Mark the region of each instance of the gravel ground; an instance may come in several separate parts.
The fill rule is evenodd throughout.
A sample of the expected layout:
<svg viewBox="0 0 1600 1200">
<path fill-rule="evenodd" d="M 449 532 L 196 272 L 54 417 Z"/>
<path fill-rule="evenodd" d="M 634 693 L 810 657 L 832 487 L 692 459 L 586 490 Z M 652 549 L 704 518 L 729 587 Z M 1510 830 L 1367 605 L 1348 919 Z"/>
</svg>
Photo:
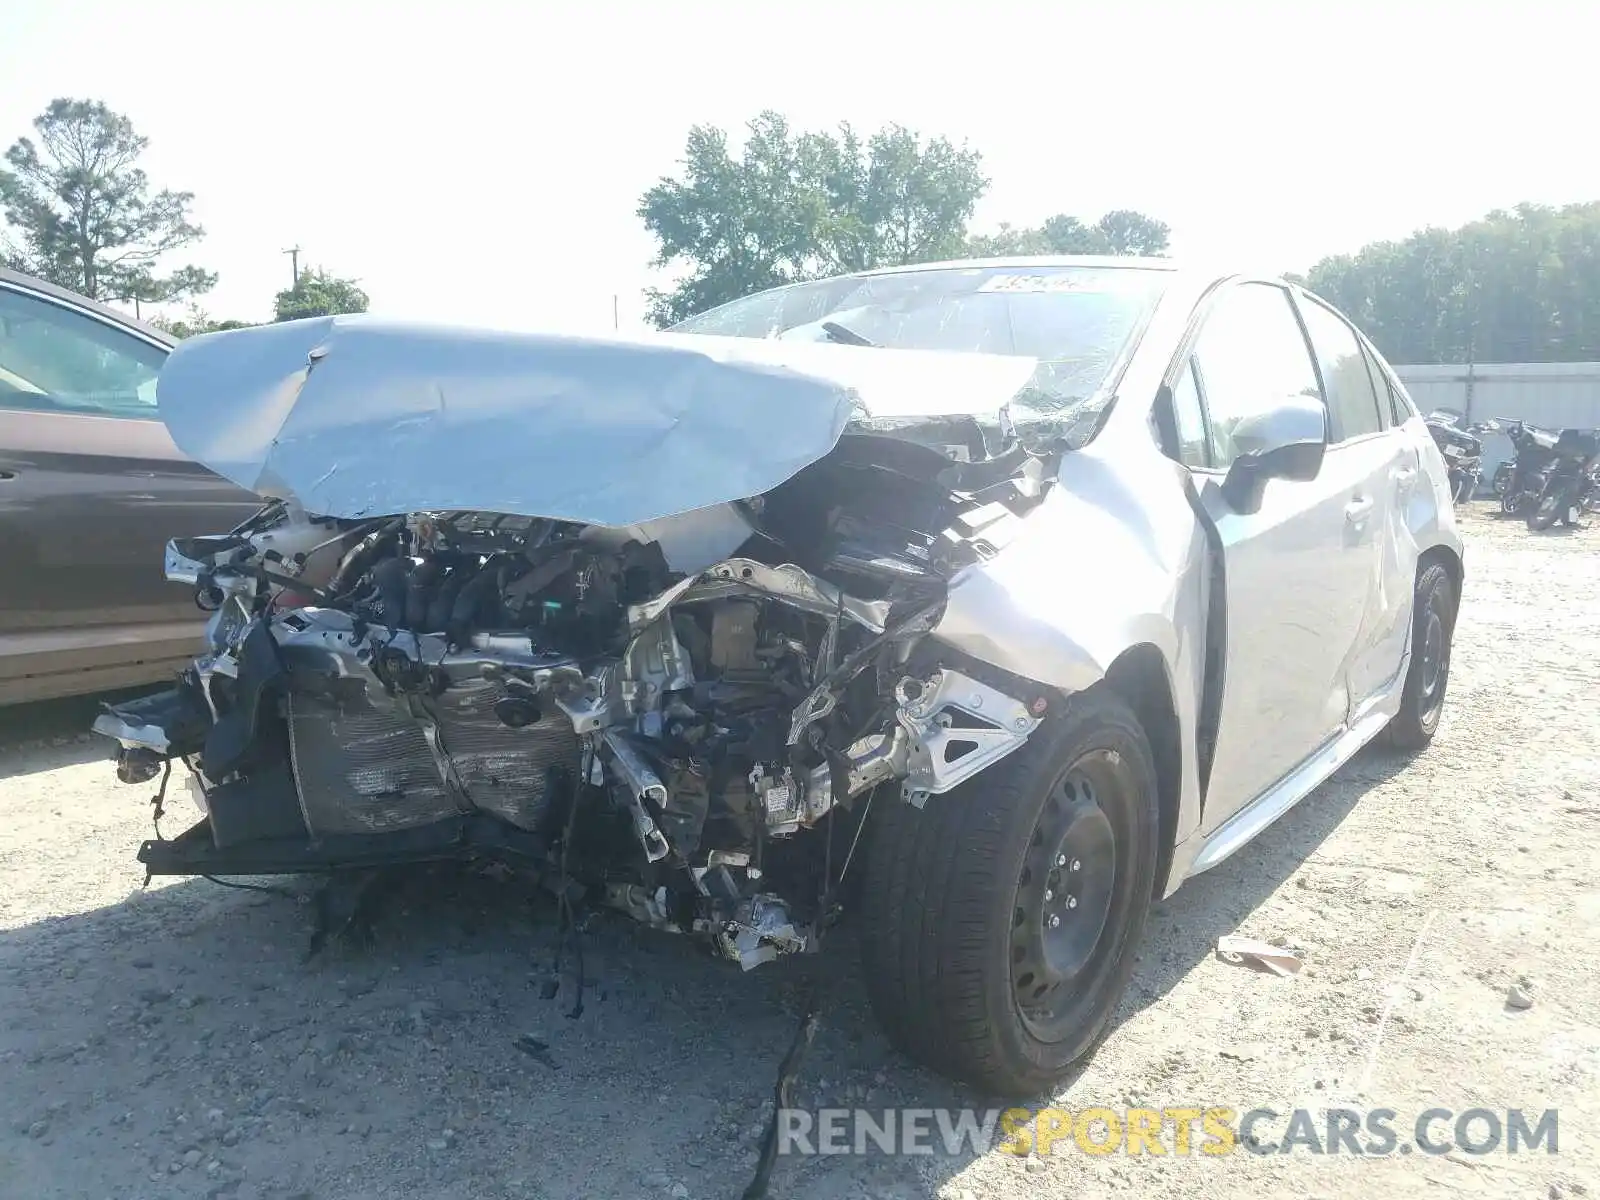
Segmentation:
<svg viewBox="0 0 1600 1200">
<path fill-rule="evenodd" d="M 677 940 L 602 918 L 586 940 L 589 989 L 581 1016 L 568 1020 L 569 992 L 543 1000 L 554 944 L 550 908 L 508 884 L 482 877 L 420 876 L 385 911 L 371 946 L 339 946 L 305 963 L 309 908 L 291 898 L 224 889 L 204 880 L 143 882 L 132 852 L 149 829 L 146 791 L 115 784 L 101 744 L 78 734 L 93 707 L 79 702 L 0 713 L 0 869 L 0 1195 L 6 1197 L 463 1198 L 736 1196 L 748 1178 L 777 1063 L 793 1031 L 805 968 L 786 964 L 743 975 Z M 1411 763 L 1368 751 L 1237 857 L 1158 907 L 1135 981 L 1108 1042 L 1060 1103 L 1293 1109 L 1347 1103 L 1395 1108 L 1402 1133 L 1425 1107 L 1559 1109 L 1560 1152 L 1485 1155 L 1088 1157 L 1069 1146 L 1052 1157 L 841 1157 L 784 1160 L 772 1187 L 775 1197 L 1092 1197 L 1136 1191 L 1155 1196 L 1600 1195 L 1600 987 L 1591 934 L 1600 922 L 1600 721 L 1600 528 L 1543 536 L 1467 513 L 1468 581 L 1444 726 L 1431 751 Z M 849 963 L 797 1091 L 802 1104 L 991 1105 L 895 1058 L 874 1026 Z M 1299 948 L 1308 966 L 1292 979 L 1255 973 L 1213 957 L 1217 936 L 1236 932 Z M 1508 988 L 1522 980 L 1533 1006 L 1508 1007 Z M 512 1046 L 522 1034 L 548 1047 L 532 1056 Z"/>
</svg>

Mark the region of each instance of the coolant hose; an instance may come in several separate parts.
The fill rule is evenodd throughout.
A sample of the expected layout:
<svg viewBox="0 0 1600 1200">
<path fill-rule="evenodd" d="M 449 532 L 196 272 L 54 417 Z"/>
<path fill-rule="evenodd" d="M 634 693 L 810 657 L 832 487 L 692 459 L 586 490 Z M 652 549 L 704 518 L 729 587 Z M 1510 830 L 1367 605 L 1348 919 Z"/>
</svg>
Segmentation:
<svg viewBox="0 0 1600 1200">
<path fill-rule="evenodd" d="M 382 553 L 390 548 L 389 544 L 404 523 L 403 519 L 397 519 L 386 524 L 362 538 L 346 556 L 325 589 L 335 596 L 341 596 L 358 583 Z"/>
</svg>

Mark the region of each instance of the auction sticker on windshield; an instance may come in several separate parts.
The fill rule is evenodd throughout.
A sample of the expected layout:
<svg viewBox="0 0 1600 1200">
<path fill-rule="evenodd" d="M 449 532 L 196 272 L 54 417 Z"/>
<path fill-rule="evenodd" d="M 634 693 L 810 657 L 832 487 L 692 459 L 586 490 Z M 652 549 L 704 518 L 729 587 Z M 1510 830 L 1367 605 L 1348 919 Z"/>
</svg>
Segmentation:
<svg viewBox="0 0 1600 1200">
<path fill-rule="evenodd" d="M 1152 271 L 1121 268 L 1093 269 L 1072 268 L 1067 270 L 1045 269 L 1029 272 L 1004 272 L 991 275 L 974 290 L 979 293 L 1077 293 L 1092 294 L 1138 293 L 1150 290 Z"/>
</svg>

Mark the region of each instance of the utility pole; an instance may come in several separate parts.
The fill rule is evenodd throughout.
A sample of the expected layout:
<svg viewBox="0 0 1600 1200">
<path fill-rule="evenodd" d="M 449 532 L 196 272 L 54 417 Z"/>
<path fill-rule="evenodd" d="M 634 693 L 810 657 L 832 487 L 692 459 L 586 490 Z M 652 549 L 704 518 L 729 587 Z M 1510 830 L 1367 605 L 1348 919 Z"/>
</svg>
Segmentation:
<svg viewBox="0 0 1600 1200">
<path fill-rule="evenodd" d="M 286 249 L 282 252 L 291 257 L 292 276 L 291 289 L 298 286 L 299 279 L 298 262 L 298 255 L 301 248 L 297 245 L 291 248 Z"/>
<path fill-rule="evenodd" d="M 1467 309 L 1466 370 L 1464 405 L 1464 418 L 1466 423 L 1471 424 L 1474 397 L 1477 320 L 1478 315 L 1477 294 L 1477 279 L 1469 263 L 1467 275 L 1466 305 Z"/>
<path fill-rule="evenodd" d="M 618 331 L 620 327 L 619 312 L 619 295 L 613 294 L 613 323 L 614 331 Z"/>
</svg>

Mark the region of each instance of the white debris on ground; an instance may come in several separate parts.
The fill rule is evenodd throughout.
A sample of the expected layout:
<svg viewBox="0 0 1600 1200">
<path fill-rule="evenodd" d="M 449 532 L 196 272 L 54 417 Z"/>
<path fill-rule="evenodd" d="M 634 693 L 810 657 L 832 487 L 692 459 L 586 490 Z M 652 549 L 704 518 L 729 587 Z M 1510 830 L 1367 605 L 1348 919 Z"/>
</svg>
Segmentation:
<svg viewBox="0 0 1600 1200">
<path fill-rule="evenodd" d="M 550 907 L 500 880 L 420 876 L 386 907 L 370 947 L 337 946 L 306 964 L 307 906 L 196 880 L 143 882 L 133 850 L 150 831 L 146 789 L 115 784 L 103 745 L 80 735 L 93 704 L 0 711 L 0 1147 L 0 1196 L 26 1198 L 232 1197 L 236 1200 L 735 1196 L 750 1176 L 778 1063 L 792 1035 L 804 979 L 789 963 L 742 974 L 679 941 L 606 917 L 585 940 L 590 993 L 576 1021 L 566 998 L 541 999 L 555 944 Z M 1066 1107 L 1390 1107 L 1407 1120 L 1427 1107 L 1559 1109 L 1559 1152 L 1354 1160 L 1350 1155 L 1086 1156 L 1068 1141 L 1051 1158 L 835 1157 L 779 1162 L 775 1198 L 1151 1196 L 1600 1196 L 1600 977 L 1592 951 L 1600 904 L 1600 528 L 1540 536 L 1476 509 L 1466 516 L 1468 580 L 1444 725 L 1432 750 L 1413 762 L 1366 752 L 1248 849 L 1158 907 L 1120 1020 L 1091 1066 L 1059 1098 Z M 801 1105 L 994 1106 L 892 1055 L 849 971 L 797 1085 Z M 1225 934 L 1263 940 L 1304 962 L 1291 978 L 1241 970 L 1214 955 Z M 181 799 L 163 826 L 170 835 L 192 814 Z M 832 951 L 854 953 L 846 932 Z"/>
</svg>

